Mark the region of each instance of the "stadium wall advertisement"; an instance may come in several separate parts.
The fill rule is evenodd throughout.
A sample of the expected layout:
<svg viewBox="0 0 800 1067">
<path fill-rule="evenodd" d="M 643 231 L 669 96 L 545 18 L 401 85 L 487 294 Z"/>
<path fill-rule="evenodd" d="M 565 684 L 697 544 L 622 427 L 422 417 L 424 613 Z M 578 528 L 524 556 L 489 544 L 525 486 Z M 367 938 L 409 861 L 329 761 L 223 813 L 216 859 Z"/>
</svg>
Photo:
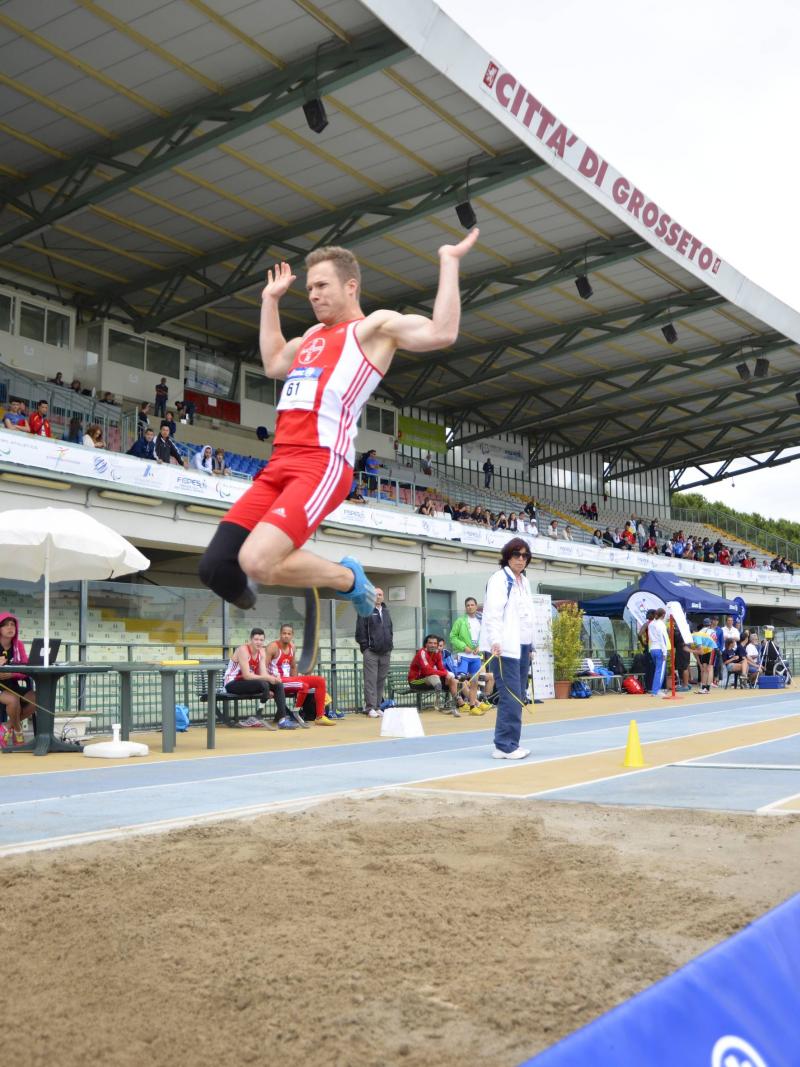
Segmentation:
<svg viewBox="0 0 800 1067">
<path fill-rule="evenodd" d="M 441 454 L 446 454 L 447 450 L 446 439 L 446 430 L 444 426 L 403 415 L 398 415 L 397 426 L 397 437 L 399 442 L 404 445 L 427 450 Z"/>
<path fill-rule="evenodd" d="M 139 489 L 151 494 L 228 507 L 246 492 L 251 483 L 242 479 L 214 477 L 194 469 L 145 461 L 133 457 L 12 431 L 0 430 L 0 468 L 7 467 L 17 472 L 22 468 L 42 477 L 54 474 L 84 479 L 123 491 Z M 752 570 L 686 561 L 669 557 L 648 555 L 522 534 L 537 559 L 619 568 L 643 573 L 655 570 L 686 576 L 688 585 L 706 579 L 731 585 L 778 585 L 794 589 L 800 587 L 800 576 L 777 575 L 770 571 Z M 468 548 L 501 549 L 512 534 L 452 521 L 449 517 L 428 517 L 400 509 L 378 508 L 345 502 L 326 518 L 325 524 L 336 523 L 368 532 L 395 534 L 459 543 Z"/>
</svg>

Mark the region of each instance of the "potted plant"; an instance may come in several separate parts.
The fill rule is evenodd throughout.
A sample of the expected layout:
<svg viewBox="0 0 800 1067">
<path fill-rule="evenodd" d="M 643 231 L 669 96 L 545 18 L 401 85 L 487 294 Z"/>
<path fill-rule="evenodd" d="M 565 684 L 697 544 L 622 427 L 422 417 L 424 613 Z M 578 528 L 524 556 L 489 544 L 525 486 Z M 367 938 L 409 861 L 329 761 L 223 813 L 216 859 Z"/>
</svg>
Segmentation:
<svg viewBox="0 0 800 1067">
<path fill-rule="evenodd" d="M 556 617 L 551 620 L 551 634 L 554 676 L 555 697 L 561 699 L 568 697 L 571 685 L 579 668 L 584 654 L 582 640 L 582 625 L 583 613 L 575 603 L 569 603 L 561 607 Z"/>
</svg>

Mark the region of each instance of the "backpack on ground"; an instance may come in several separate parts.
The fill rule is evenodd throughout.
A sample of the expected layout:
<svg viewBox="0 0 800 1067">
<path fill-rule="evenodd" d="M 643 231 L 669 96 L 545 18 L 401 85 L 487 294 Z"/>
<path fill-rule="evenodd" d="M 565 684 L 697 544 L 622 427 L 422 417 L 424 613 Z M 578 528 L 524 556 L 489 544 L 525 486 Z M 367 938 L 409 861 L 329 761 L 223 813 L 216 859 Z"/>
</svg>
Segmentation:
<svg viewBox="0 0 800 1067">
<path fill-rule="evenodd" d="M 582 699 L 591 697 L 592 693 L 588 683 L 577 680 L 572 683 L 570 691 L 570 697 Z"/>
</svg>

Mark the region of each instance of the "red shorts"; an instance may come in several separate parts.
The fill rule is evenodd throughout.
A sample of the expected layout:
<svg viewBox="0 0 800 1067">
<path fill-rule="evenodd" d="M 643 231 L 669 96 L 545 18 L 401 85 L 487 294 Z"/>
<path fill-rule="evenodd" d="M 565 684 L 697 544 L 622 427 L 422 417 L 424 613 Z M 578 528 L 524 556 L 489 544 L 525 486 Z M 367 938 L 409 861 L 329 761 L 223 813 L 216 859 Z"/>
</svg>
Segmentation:
<svg viewBox="0 0 800 1067">
<path fill-rule="evenodd" d="M 315 447 L 306 448 L 283 445 L 274 447 L 270 461 L 248 490 L 229 510 L 222 521 L 234 523 L 251 531 L 262 521 L 276 526 L 290 537 L 296 548 L 300 548 L 328 514 L 346 499 L 352 485 L 353 471 L 343 458 L 326 449 Z"/>
</svg>

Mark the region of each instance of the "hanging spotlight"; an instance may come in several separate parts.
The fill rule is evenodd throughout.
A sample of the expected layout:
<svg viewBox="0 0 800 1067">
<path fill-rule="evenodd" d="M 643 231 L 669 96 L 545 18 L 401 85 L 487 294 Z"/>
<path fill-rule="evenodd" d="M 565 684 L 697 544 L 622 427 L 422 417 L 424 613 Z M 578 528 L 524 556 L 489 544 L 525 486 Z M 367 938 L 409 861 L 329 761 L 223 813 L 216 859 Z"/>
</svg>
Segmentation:
<svg viewBox="0 0 800 1067">
<path fill-rule="evenodd" d="M 737 373 L 738 373 L 741 380 L 746 381 L 750 379 L 751 375 L 749 367 L 746 363 L 742 363 L 736 366 Z"/>
<path fill-rule="evenodd" d="M 471 158 L 467 160 L 465 183 L 465 200 L 457 204 L 455 208 L 458 220 L 463 227 L 468 230 L 473 228 L 477 223 L 477 217 L 470 201 L 469 188 Z"/>
<path fill-rule="evenodd" d="M 477 223 L 477 217 L 469 199 L 456 205 L 456 213 L 459 221 L 464 228 L 468 230 L 474 227 Z"/>
<path fill-rule="evenodd" d="M 593 289 L 586 274 L 580 274 L 575 280 L 575 285 L 579 295 L 583 299 L 587 300 L 591 298 L 593 294 Z"/>
<path fill-rule="evenodd" d="M 765 358 L 761 357 L 756 359 L 755 363 L 754 376 L 756 378 L 764 378 L 768 375 L 769 369 L 769 360 Z"/>
<path fill-rule="evenodd" d="M 321 134 L 329 123 L 323 101 L 319 97 L 308 100 L 304 103 L 302 108 L 308 125 L 311 130 L 317 134 Z"/>
<path fill-rule="evenodd" d="M 318 82 L 320 53 L 325 41 L 316 48 L 313 83 L 308 88 L 315 91 L 315 95 L 307 99 L 302 106 L 306 121 L 311 131 L 320 135 L 329 124 L 325 107 L 320 95 Z"/>
<path fill-rule="evenodd" d="M 667 323 L 662 327 L 661 332 L 668 344 L 672 344 L 676 343 L 678 336 L 676 329 L 672 323 Z"/>
</svg>

